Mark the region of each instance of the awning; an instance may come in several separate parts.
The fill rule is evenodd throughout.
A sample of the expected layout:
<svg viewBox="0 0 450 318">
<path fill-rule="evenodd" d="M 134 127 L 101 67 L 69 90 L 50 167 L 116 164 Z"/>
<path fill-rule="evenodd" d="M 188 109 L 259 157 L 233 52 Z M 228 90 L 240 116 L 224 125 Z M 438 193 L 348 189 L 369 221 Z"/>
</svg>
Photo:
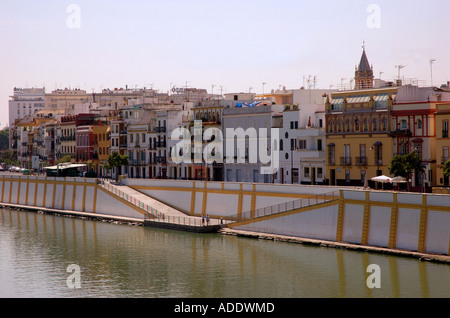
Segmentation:
<svg viewBox="0 0 450 318">
<path fill-rule="evenodd" d="M 382 144 L 383 143 L 378 141 L 374 143 L 374 146 L 381 146 Z"/>
<path fill-rule="evenodd" d="M 414 144 L 419 143 L 423 143 L 423 139 L 419 138 L 412 140 L 412 143 L 416 143 Z"/>
<path fill-rule="evenodd" d="M 383 94 L 379 95 L 375 95 L 374 97 L 374 101 L 387 101 L 389 99 L 389 95 L 387 94 Z"/>
<path fill-rule="evenodd" d="M 349 97 L 347 100 L 347 103 L 360 103 L 369 102 L 370 100 L 370 96 L 357 96 L 353 97 Z"/>
<path fill-rule="evenodd" d="M 335 143 L 331 143 L 326 146 L 330 147 L 334 147 L 335 145 Z"/>
<path fill-rule="evenodd" d="M 67 169 L 74 168 L 86 167 L 86 164 L 61 164 L 59 165 L 47 167 L 44 167 L 44 169 L 49 170 L 63 170 Z"/>
</svg>

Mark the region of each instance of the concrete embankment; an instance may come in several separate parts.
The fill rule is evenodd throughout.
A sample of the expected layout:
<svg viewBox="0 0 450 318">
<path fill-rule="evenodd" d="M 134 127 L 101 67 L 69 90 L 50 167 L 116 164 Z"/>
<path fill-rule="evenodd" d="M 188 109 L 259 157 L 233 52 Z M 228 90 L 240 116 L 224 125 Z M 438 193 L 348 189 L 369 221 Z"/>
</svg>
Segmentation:
<svg viewBox="0 0 450 318">
<path fill-rule="evenodd" d="M 322 247 L 346 249 L 356 251 L 368 252 L 393 255 L 397 256 L 417 258 L 422 261 L 431 261 L 450 264 L 450 256 L 415 252 L 406 250 L 385 248 L 372 246 L 353 244 L 341 242 L 330 241 L 296 237 L 292 236 L 261 233 L 248 231 L 236 230 L 228 228 L 224 228 L 219 231 L 220 234 L 225 235 L 237 236 L 245 238 L 267 240 L 298 244 L 317 246 Z"/>
</svg>

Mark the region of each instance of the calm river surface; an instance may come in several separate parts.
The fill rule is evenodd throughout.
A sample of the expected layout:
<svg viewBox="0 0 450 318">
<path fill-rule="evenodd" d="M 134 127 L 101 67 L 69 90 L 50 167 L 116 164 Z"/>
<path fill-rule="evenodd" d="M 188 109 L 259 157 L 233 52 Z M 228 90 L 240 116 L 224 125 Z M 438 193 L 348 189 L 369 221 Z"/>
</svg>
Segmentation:
<svg viewBox="0 0 450 318">
<path fill-rule="evenodd" d="M 51 298 L 72 297 L 138 297 L 143 298 L 166 297 L 201 298 L 237 298 L 368 297 L 437 297 L 450 297 L 450 266 L 446 264 L 423 262 L 416 259 L 288 243 L 250 239 L 214 234 L 205 235 L 99 222 L 3 209 L 0 212 L 0 297 L 28 298 L 39 297 Z M 368 289 L 366 281 L 370 274 L 366 271 L 369 264 L 377 264 L 380 269 L 380 288 Z M 75 273 L 66 269 L 73 264 L 79 266 L 80 288 L 68 288 L 68 282 L 76 282 L 71 275 Z"/>
</svg>

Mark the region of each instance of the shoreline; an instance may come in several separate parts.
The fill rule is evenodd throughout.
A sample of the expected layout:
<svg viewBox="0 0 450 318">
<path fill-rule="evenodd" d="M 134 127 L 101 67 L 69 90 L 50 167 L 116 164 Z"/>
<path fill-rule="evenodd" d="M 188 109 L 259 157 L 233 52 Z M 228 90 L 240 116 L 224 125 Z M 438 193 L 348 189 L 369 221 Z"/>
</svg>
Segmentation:
<svg viewBox="0 0 450 318">
<path fill-rule="evenodd" d="M 439 254 L 432 254 L 412 251 L 397 249 L 393 249 L 382 247 L 355 244 L 343 242 L 330 241 L 292 236 L 266 233 L 258 232 L 246 231 L 224 228 L 218 232 L 223 235 L 237 236 L 246 238 L 267 240 L 298 244 L 331 248 L 337 248 L 363 252 L 367 252 L 381 254 L 385 254 L 404 257 L 415 258 L 421 261 L 428 261 L 446 264 L 450 264 L 450 256 Z"/>
</svg>

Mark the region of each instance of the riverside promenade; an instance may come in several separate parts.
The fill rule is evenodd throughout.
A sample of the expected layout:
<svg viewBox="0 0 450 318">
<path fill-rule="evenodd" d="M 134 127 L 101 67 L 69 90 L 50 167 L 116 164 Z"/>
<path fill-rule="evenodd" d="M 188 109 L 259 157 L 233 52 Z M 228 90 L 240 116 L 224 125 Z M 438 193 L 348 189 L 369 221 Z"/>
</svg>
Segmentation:
<svg viewBox="0 0 450 318">
<path fill-rule="evenodd" d="M 108 180 L 100 180 L 99 185 L 111 193 L 124 199 L 138 207 L 139 207 L 144 211 L 145 217 L 143 222 L 145 226 L 187 231 L 201 233 L 216 232 L 226 225 L 230 223 L 230 221 L 217 218 L 213 218 L 209 217 L 209 222 L 206 215 L 205 217 L 188 215 L 141 192 L 129 187 L 116 182 L 112 182 Z"/>
</svg>

